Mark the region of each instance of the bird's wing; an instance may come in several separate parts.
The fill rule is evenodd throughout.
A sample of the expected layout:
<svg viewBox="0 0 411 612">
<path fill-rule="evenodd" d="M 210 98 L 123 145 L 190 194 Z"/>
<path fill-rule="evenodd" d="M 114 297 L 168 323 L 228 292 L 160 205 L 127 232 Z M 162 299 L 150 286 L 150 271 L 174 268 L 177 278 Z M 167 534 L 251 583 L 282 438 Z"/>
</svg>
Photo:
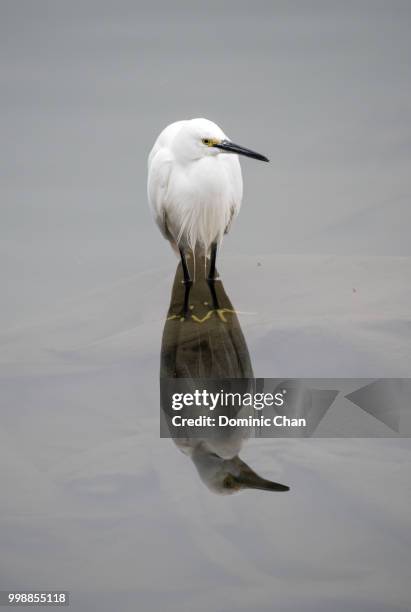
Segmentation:
<svg viewBox="0 0 411 612">
<path fill-rule="evenodd" d="M 177 121 L 167 126 L 159 135 L 148 157 L 148 180 L 147 187 L 149 204 L 155 220 L 160 230 L 165 238 L 172 241 L 173 239 L 167 227 L 165 208 L 168 186 L 173 158 L 170 149 L 170 145 L 173 139 L 186 121 Z"/>
<path fill-rule="evenodd" d="M 235 208 L 232 206 L 230 210 L 230 218 L 225 228 L 224 233 L 224 234 L 228 234 L 230 230 L 233 220 L 234 220 L 238 213 L 238 211 L 236 212 Z"/>
<path fill-rule="evenodd" d="M 229 232 L 232 223 L 238 214 L 241 206 L 243 191 L 243 184 L 240 163 L 237 155 L 228 154 L 226 155 L 222 155 L 224 165 L 227 176 L 228 184 L 230 185 L 231 199 L 230 218 L 225 229 L 225 233 Z"/>
<path fill-rule="evenodd" d="M 171 169 L 171 165 L 172 159 L 167 148 L 159 148 L 152 156 L 150 153 L 148 175 L 148 182 L 147 187 L 149 204 L 155 221 L 163 235 L 168 240 L 173 240 L 169 232 L 167 226 L 165 210 L 165 206 L 168 186 Z"/>
</svg>

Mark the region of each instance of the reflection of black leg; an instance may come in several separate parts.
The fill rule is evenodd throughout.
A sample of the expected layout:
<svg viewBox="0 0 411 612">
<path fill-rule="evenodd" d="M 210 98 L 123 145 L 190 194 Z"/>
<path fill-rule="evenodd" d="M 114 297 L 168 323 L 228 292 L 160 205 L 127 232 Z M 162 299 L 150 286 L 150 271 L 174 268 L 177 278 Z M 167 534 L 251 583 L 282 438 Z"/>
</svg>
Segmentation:
<svg viewBox="0 0 411 612">
<path fill-rule="evenodd" d="M 181 258 L 183 274 L 184 278 L 184 283 L 191 286 L 192 282 L 192 281 L 190 277 L 189 271 L 185 254 L 184 250 L 180 247 L 179 249 Z"/>
<path fill-rule="evenodd" d="M 213 309 L 215 310 L 219 310 L 220 308 L 216 292 L 214 279 L 212 280 L 210 279 L 206 282 L 208 282 L 209 287 L 213 305 Z"/>
<path fill-rule="evenodd" d="M 213 243 L 211 246 L 210 263 L 210 267 L 208 277 L 208 281 L 213 281 L 215 280 L 216 270 L 216 262 L 217 248 L 217 244 Z"/>
<path fill-rule="evenodd" d="M 190 292 L 192 284 L 191 280 L 187 282 L 185 282 L 185 288 L 184 286 L 185 291 L 184 295 L 183 314 L 183 316 L 186 316 L 189 310 L 189 300 Z"/>
</svg>

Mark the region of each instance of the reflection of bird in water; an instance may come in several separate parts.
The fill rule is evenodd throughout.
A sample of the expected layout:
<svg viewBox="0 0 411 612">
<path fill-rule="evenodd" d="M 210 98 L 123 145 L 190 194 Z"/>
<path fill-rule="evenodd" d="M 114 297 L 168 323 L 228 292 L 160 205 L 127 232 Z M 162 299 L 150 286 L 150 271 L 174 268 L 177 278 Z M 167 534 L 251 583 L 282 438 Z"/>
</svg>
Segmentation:
<svg viewBox="0 0 411 612">
<path fill-rule="evenodd" d="M 164 129 L 157 139 L 150 153 L 148 161 L 148 198 L 156 222 L 165 238 L 169 240 L 174 248 L 180 252 L 185 282 L 192 283 L 186 260 L 186 252 L 190 251 L 197 255 L 210 255 L 211 259 L 208 280 L 212 282 L 215 277 L 215 264 L 217 248 L 240 209 L 242 197 L 242 177 L 238 154 L 268 162 L 266 157 L 236 144 L 232 143 L 216 124 L 206 119 L 193 119 L 173 123 Z"/>
<path fill-rule="evenodd" d="M 182 282 L 183 276 L 182 266 L 179 265 L 176 272 L 169 311 L 163 334 L 161 358 L 162 411 L 167 424 L 173 415 L 166 398 L 165 387 L 170 379 L 178 379 L 187 392 L 193 392 L 199 379 L 209 379 L 208 388 L 220 389 L 219 380 L 228 378 L 243 379 L 238 382 L 244 392 L 250 391 L 253 384 L 253 373 L 247 346 L 237 316 L 221 282 L 217 282 L 214 287 L 215 295 L 210 297 L 218 302 L 219 308 L 211 310 L 207 307 L 210 296 L 210 288 L 205 279 L 198 279 L 189 290 Z M 288 487 L 262 478 L 237 456 L 247 435 L 240 427 L 227 427 L 209 431 L 206 437 L 191 437 L 189 432 L 183 430 L 175 442 L 182 452 L 191 457 L 203 482 L 213 491 L 221 494 L 234 492 L 248 488 L 272 491 L 287 491 Z M 185 301 L 189 315 L 182 319 L 179 314 Z"/>
</svg>

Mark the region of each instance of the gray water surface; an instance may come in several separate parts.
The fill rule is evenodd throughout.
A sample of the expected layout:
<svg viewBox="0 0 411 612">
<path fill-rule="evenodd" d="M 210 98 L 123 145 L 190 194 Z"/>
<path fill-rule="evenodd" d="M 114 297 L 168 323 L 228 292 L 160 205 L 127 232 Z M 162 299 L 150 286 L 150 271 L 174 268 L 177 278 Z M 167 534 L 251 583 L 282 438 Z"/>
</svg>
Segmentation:
<svg viewBox="0 0 411 612">
<path fill-rule="evenodd" d="M 174 3 L 0 1 L 1 167 L 0 267 L 2 280 L 0 327 L 0 589 L 62 589 L 71 591 L 71 609 L 77 611 L 179 611 L 402 612 L 410 610 L 410 444 L 408 440 L 248 440 L 240 456 L 263 477 L 290 485 L 289 493 L 245 491 L 229 497 L 211 494 L 186 456 L 169 440 L 159 439 L 159 378 L 161 338 L 177 261 L 151 220 L 145 194 L 146 156 L 158 132 L 171 120 L 204 115 L 220 124 L 233 140 L 267 154 L 270 165 L 244 160 L 245 199 L 242 211 L 225 242 L 218 265 L 228 295 L 237 312 L 256 377 L 410 377 L 410 150 L 410 4 L 406 2 L 274 2 Z"/>
</svg>

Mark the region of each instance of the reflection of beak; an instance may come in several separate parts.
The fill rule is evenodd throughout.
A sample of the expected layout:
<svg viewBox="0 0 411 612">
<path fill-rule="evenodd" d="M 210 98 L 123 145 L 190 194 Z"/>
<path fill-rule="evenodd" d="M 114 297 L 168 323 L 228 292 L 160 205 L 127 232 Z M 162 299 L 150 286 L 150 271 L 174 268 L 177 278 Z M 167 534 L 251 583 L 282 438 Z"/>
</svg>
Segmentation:
<svg viewBox="0 0 411 612">
<path fill-rule="evenodd" d="M 285 491 L 289 491 L 289 487 L 285 485 L 264 479 L 257 474 L 244 462 L 238 458 L 238 462 L 241 464 L 240 474 L 233 479 L 240 485 L 240 488 L 248 488 L 269 491 L 275 491 L 280 492 Z"/>
<path fill-rule="evenodd" d="M 214 144 L 213 146 L 220 149 L 225 152 L 238 154 L 262 161 L 269 162 L 268 158 L 258 153 L 246 148 L 236 144 L 228 140 L 223 140 L 218 144 Z"/>
</svg>

